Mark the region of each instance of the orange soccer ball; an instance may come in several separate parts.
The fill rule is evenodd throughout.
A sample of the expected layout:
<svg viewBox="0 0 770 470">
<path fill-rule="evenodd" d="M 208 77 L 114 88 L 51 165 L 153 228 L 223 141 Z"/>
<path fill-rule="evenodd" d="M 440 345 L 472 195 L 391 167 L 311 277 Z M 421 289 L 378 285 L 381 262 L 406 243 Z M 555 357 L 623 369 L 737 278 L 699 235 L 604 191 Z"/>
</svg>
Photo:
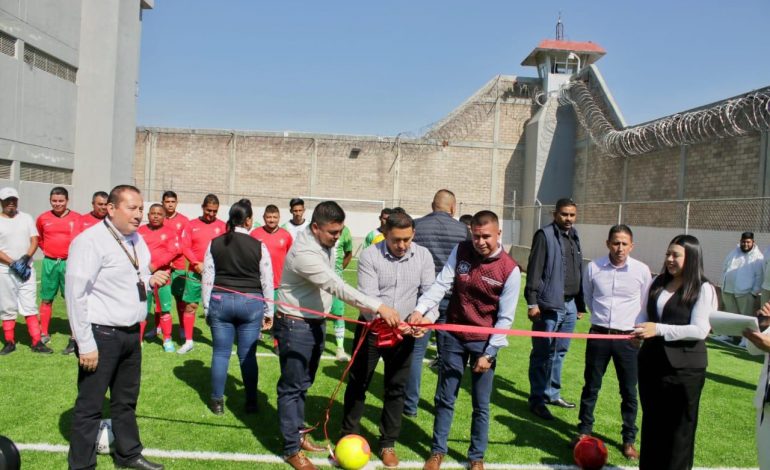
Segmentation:
<svg viewBox="0 0 770 470">
<path fill-rule="evenodd" d="M 605 445 L 602 440 L 591 436 L 585 436 L 578 441 L 574 448 L 573 454 L 575 462 L 582 470 L 601 470 L 607 462 L 608 453 Z"/>
<path fill-rule="evenodd" d="M 334 453 L 339 466 L 345 470 L 358 470 L 364 467 L 369 461 L 371 454 L 370 446 L 366 440 L 362 436 L 354 434 L 350 434 L 341 438 L 336 445 Z"/>
</svg>

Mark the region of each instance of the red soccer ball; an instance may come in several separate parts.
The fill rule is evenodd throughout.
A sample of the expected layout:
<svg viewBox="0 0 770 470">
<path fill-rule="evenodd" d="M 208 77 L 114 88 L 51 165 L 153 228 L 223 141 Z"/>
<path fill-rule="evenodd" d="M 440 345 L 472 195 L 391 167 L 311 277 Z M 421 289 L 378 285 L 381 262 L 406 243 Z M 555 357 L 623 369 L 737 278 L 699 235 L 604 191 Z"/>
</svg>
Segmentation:
<svg viewBox="0 0 770 470">
<path fill-rule="evenodd" d="M 608 451 L 603 441 L 597 438 L 590 436 L 585 436 L 578 441 L 574 448 L 573 454 L 576 465 L 584 470 L 600 470 L 607 463 Z"/>
</svg>

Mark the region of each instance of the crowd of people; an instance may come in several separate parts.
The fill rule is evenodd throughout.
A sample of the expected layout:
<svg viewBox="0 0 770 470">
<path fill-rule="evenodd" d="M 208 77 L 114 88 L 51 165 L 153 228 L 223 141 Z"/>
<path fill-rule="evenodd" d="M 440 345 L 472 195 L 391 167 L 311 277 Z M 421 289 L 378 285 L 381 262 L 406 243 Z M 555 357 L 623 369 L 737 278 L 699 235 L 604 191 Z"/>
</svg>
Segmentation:
<svg viewBox="0 0 770 470">
<path fill-rule="evenodd" d="M 432 334 L 436 335 L 438 383 L 435 392 L 431 451 L 423 468 L 438 470 L 446 455 L 455 402 L 467 367 L 471 376 L 472 409 L 467 457 L 471 470 L 483 469 L 488 439 L 491 394 L 500 350 L 508 345 L 507 335 L 498 333 L 512 327 L 522 285 L 522 268 L 502 247 L 501 221 L 488 209 L 457 221 L 455 195 L 444 188 L 435 194 L 429 214 L 415 219 L 400 208 L 382 210 L 379 226 L 368 235 L 358 260 L 356 288 L 343 281 L 342 272 L 352 260 L 353 244 L 342 207 L 330 200 L 317 205 L 308 221 L 302 199 L 290 200 L 291 219 L 280 227 L 280 209 L 268 204 L 258 224 L 250 201 L 243 199 L 230 206 L 227 224 L 218 219 L 219 199 L 212 193 L 203 198 L 200 216 L 191 220 L 177 212 L 178 195 L 168 190 L 149 208 L 144 226 L 144 201 L 137 187 L 122 185 L 93 195 L 91 212 L 83 216 L 69 210 L 67 189 L 56 186 L 50 193 L 51 209 L 34 220 L 19 209 L 19 195 L 14 188 L 0 188 L 0 305 L 5 343 L 0 355 L 15 352 L 15 317 L 25 315 L 33 353 L 49 354 L 52 303 L 58 294 L 65 296 L 71 338 L 63 353 L 78 356 L 78 393 L 73 416 L 68 463 L 73 470 L 96 466 L 95 442 L 105 395 L 109 389 L 117 464 L 128 468 L 159 469 L 164 466 L 144 459 L 135 413 L 140 381 L 142 339 L 160 334 L 164 352 L 185 354 L 193 350 L 196 315 L 201 304 L 213 341 L 209 410 L 223 415 L 225 381 L 234 343 L 245 389 L 245 413 L 258 413 L 256 348 L 263 332 L 270 330 L 282 373 L 275 387 L 284 460 L 297 470 L 316 468 L 305 453 L 328 450 L 310 440 L 305 419 L 305 399 L 314 381 L 325 342 L 326 314 L 344 317 L 346 303 L 360 311 L 353 344 L 363 344 L 352 362 L 345 392 L 340 435 L 359 433 L 365 398 L 379 360 L 385 361 L 378 455 L 386 468 L 398 468 L 397 444 L 403 419 L 417 417 L 424 357 Z M 579 319 L 590 312 L 590 328 L 574 444 L 593 433 L 595 407 L 607 365 L 613 360 L 621 396 L 622 455 L 649 470 L 692 468 L 699 402 L 706 375 L 709 314 L 718 308 L 717 291 L 704 275 L 700 242 L 691 235 L 678 235 L 668 244 L 661 272 L 653 277 L 648 266 L 630 256 L 634 245 L 632 228 L 621 224 L 609 228 L 606 256 L 591 261 L 584 269 L 575 201 L 563 198 L 556 203 L 552 222 L 535 232 L 527 262 L 523 296 L 533 331 L 555 334 L 533 337 L 529 361 L 529 408 L 534 417 L 546 421 L 555 419 L 548 407 L 578 408 L 563 397 L 561 374 L 572 334 Z M 759 310 L 754 298 L 769 291 L 763 283 L 763 259 L 748 231 L 725 263 L 722 298 L 727 309 L 770 319 L 770 303 Z M 770 435 L 770 425 L 763 419 L 768 407 L 768 356 L 757 393 L 757 434 L 761 469 L 770 468 L 770 457 L 758 437 Z M 345 320 L 334 319 L 336 359 L 350 361 L 344 345 Z M 758 352 L 770 352 L 770 335 L 746 331 L 746 344 Z M 39 247 L 43 253 L 40 307 L 36 306 L 36 275 L 31 260 Z M 179 313 L 179 348 L 172 338 L 172 306 Z M 641 453 L 636 447 L 638 401 L 642 406 Z M 149 314 L 154 326 L 144 331 Z"/>
</svg>

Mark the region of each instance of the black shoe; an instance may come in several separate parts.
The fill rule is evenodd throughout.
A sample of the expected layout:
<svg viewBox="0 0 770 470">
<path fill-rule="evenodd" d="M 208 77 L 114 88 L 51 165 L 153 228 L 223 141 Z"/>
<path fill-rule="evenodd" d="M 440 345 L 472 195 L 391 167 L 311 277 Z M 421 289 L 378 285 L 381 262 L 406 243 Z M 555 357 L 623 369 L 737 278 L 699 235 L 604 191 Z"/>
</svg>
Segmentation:
<svg viewBox="0 0 770 470">
<path fill-rule="evenodd" d="M 530 411 L 534 414 L 542 419 L 547 420 L 553 420 L 554 416 L 551 413 L 543 403 L 538 404 L 530 406 Z"/>
<path fill-rule="evenodd" d="M 254 414 L 258 413 L 258 405 L 256 401 L 252 402 L 251 401 L 247 401 L 245 405 L 245 413 L 248 414 Z"/>
<path fill-rule="evenodd" d="M 15 342 L 7 342 L 3 348 L 4 349 L 0 350 L 0 355 L 6 355 L 11 353 L 15 351 L 16 347 Z"/>
<path fill-rule="evenodd" d="M 51 348 L 47 347 L 42 341 L 38 341 L 35 345 L 31 346 L 31 351 L 35 353 L 50 354 L 54 352 Z"/>
<path fill-rule="evenodd" d="M 164 465 L 152 462 L 147 460 L 141 455 L 129 463 L 127 463 L 122 465 L 117 468 L 129 468 L 145 470 L 164 470 Z"/>
<path fill-rule="evenodd" d="M 74 353 L 76 347 L 76 343 L 74 339 L 70 338 L 68 344 L 62 352 L 63 355 L 69 355 Z"/>
<path fill-rule="evenodd" d="M 208 406 L 212 413 L 216 415 L 224 415 L 224 399 L 213 399 L 213 398 L 209 400 Z"/>
<path fill-rule="evenodd" d="M 403 416 L 410 418 L 416 418 L 417 416 L 417 412 L 412 412 L 404 410 L 403 413 L 402 411 Z"/>
<path fill-rule="evenodd" d="M 576 404 L 565 400 L 563 398 L 559 398 L 557 399 L 546 402 L 547 404 L 564 408 L 571 409 L 576 407 Z"/>
</svg>

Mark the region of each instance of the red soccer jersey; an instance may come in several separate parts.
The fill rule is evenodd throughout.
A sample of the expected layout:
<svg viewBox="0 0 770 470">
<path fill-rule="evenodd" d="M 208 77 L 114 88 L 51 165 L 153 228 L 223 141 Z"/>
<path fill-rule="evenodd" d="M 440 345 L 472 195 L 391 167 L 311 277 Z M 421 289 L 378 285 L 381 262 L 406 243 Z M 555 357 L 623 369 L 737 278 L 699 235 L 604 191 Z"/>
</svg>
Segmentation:
<svg viewBox="0 0 770 470">
<path fill-rule="evenodd" d="M 170 263 L 181 251 L 177 236 L 173 228 L 164 225 L 156 230 L 151 229 L 148 225 L 143 225 L 138 229 L 138 233 L 142 236 L 150 251 L 151 255 L 151 264 L 157 270 L 170 268 Z"/>
<path fill-rule="evenodd" d="M 278 288 L 280 284 L 285 258 L 291 247 L 293 240 L 290 233 L 286 230 L 279 227 L 274 233 L 266 232 L 264 225 L 251 231 L 250 235 L 264 244 L 269 252 L 273 270 L 274 287 Z"/>
<path fill-rule="evenodd" d="M 79 232 L 83 231 L 90 227 L 99 223 L 103 220 L 95 217 L 92 212 L 88 212 L 90 213 L 85 214 L 80 217 L 79 224 Z"/>
<path fill-rule="evenodd" d="M 180 253 L 171 261 L 171 267 L 176 270 L 184 270 L 186 267 L 185 257 L 181 252 L 181 247 L 183 244 L 183 235 L 185 235 L 185 230 L 189 223 L 189 219 L 185 216 L 178 212 L 175 212 L 175 215 L 171 218 L 166 218 L 164 222 L 164 227 L 168 227 L 173 229 L 177 236 L 177 240 L 180 246 Z"/>
<path fill-rule="evenodd" d="M 50 258 L 61 259 L 67 259 L 70 243 L 79 232 L 81 214 L 70 210 L 66 215 L 59 217 L 54 215 L 52 211 L 46 211 L 37 218 L 36 225 L 39 235 L 39 245 L 45 256 Z"/>
<path fill-rule="evenodd" d="M 218 236 L 226 232 L 226 224 L 217 218 L 214 222 L 208 223 L 203 222 L 199 217 L 190 221 L 183 235 L 182 240 L 183 252 L 185 256 L 191 264 L 200 263 L 204 261 L 205 252 L 211 241 Z"/>
</svg>

